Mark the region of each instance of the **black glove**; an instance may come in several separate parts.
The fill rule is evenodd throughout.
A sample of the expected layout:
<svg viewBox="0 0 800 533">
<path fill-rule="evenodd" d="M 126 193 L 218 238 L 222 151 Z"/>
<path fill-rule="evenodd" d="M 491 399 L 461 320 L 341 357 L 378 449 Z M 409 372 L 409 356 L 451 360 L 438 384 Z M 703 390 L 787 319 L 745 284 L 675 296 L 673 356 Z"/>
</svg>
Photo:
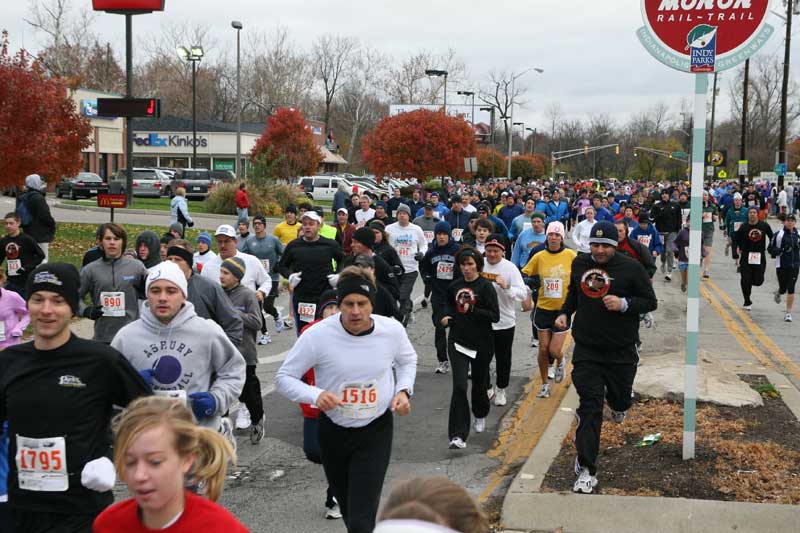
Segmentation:
<svg viewBox="0 0 800 533">
<path fill-rule="evenodd" d="M 93 320 L 96 320 L 103 316 L 102 306 L 91 306 L 84 309 L 83 313 L 83 317 Z"/>
<path fill-rule="evenodd" d="M 414 255 L 414 259 L 418 262 L 419 262 L 424 258 L 424 254 L 422 252 L 418 252 Z"/>
<path fill-rule="evenodd" d="M 393 272 L 395 275 L 396 276 L 402 276 L 404 272 L 404 270 L 402 266 L 398 265 L 394 265 L 393 268 Z"/>
<path fill-rule="evenodd" d="M 190 222 L 189 223 L 188 221 L 187 226 L 190 228 L 194 227 L 194 222 L 192 221 Z"/>
</svg>

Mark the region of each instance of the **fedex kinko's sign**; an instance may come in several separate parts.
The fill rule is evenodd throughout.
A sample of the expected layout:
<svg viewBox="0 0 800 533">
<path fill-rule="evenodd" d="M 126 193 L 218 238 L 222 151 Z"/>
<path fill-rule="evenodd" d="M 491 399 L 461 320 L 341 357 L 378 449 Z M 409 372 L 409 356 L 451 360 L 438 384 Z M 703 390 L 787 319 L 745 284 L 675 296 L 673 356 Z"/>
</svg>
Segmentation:
<svg viewBox="0 0 800 533">
<path fill-rule="evenodd" d="M 774 32 L 774 28 L 765 22 L 771 0 L 640 0 L 644 24 L 637 32 L 637 36 L 648 51 L 661 62 L 675 69 L 688 72 L 708 72 L 721 71 L 736 66 L 752 55 L 763 46 Z"/>
</svg>

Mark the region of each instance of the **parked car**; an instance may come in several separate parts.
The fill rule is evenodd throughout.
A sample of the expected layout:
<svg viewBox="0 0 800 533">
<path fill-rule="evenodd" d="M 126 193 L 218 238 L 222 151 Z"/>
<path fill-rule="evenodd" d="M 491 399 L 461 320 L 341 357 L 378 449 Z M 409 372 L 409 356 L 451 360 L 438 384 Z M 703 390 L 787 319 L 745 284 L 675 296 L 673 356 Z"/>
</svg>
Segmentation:
<svg viewBox="0 0 800 533">
<path fill-rule="evenodd" d="M 60 198 L 67 196 L 72 200 L 82 197 L 90 198 L 100 193 L 108 193 L 108 186 L 98 174 L 87 172 L 81 172 L 74 177 L 62 179 L 56 186 L 56 196 Z"/>
<path fill-rule="evenodd" d="M 173 178 L 170 182 L 167 193 L 170 198 L 175 197 L 175 192 L 179 187 L 183 187 L 186 191 L 186 199 L 205 199 L 209 191 L 213 188 L 213 184 L 210 171 L 207 169 L 194 169 L 182 168 L 177 170 Z"/>
<path fill-rule="evenodd" d="M 137 168 L 133 168 L 132 183 L 132 193 L 134 197 L 143 197 L 160 198 L 162 194 L 162 174 L 155 169 L 149 168 Z M 127 169 L 120 169 L 115 174 L 110 181 L 119 183 L 120 190 L 120 194 L 125 194 L 127 190 Z"/>
<path fill-rule="evenodd" d="M 210 170 L 211 180 L 224 183 L 229 183 L 235 180 L 236 176 L 234 172 L 229 170 Z"/>
</svg>

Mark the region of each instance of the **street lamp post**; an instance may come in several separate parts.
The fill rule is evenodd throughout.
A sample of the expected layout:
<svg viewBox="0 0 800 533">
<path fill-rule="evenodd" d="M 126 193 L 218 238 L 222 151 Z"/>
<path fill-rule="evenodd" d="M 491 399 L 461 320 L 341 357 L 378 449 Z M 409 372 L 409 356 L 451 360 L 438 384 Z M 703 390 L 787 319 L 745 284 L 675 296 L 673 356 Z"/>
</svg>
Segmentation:
<svg viewBox="0 0 800 533">
<path fill-rule="evenodd" d="M 510 132 L 513 127 L 514 95 L 515 96 L 515 80 L 530 71 L 533 70 L 541 74 L 545 71 L 543 69 L 536 67 L 527 69 L 516 75 L 512 75 L 511 85 L 510 102 L 509 101 L 510 112 L 509 117 L 512 124 L 509 129 L 507 171 L 507 179 L 511 181 L 512 141 L 513 136 Z"/>
<path fill-rule="evenodd" d="M 428 69 L 424 71 L 427 76 L 440 77 L 444 77 L 444 101 L 443 110 L 446 116 L 447 114 L 446 104 L 447 102 L 447 80 L 448 72 L 445 70 L 432 69 Z"/>
<path fill-rule="evenodd" d="M 525 132 L 526 130 L 524 122 L 515 122 L 511 125 L 514 126 L 519 126 L 521 127 L 521 131 L 522 149 L 520 153 L 524 155 L 526 151 Z"/>
<path fill-rule="evenodd" d="M 192 63 L 192 120 L 193 138 L 192 142 L 193 152 L 191 167 L 196 169 L 197 151 L 196 113 L 196 65 L 202 58 L 204 54 L 202 46 L 191 46 L 191 49 L 189 50 L 182 46 L 177 46 L 178 55 L 185 61 Z"/>
<path fill-rule="evenodd" d="M 237 113 L 237 125 L 236 148 L 235 173 L 237 179 L 242 179 L 241 162 L 241 117 L 242 113 L 240 81 L 240 33 L 244 25 L 239 21 L 232 21 L 231 24 L 232 28 L 236 29 L 237 39 L 237 64 L 236 77 L 237 97 L 236 101 Z"/>
<path fill-rule="evenodd" d="M 526 128 L 526 130 L 531 132 L 532 134 L 531 151 L 531 155 L 535 155 L 535 138 L 537 133 L 537 129 L 535 128 Z"/>
<path fill-rule="evenodd" d="M 475 107 L 475 91 L 457 91 L 457 94 L 460 95 L 471 97 L 471 123 L 474 130 L 475 124 L 475 113 L 474 115 Z"/>
</svg>

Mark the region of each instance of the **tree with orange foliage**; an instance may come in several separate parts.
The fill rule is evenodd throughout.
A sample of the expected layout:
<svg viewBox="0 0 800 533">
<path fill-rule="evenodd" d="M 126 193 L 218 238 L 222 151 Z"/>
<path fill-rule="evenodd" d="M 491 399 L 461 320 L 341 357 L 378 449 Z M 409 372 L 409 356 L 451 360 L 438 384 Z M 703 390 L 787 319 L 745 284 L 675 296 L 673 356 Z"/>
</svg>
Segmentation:
<svg viewBox="0 0 800 533">
<path fill-rule="evenodd" d="M 543 156 L 537 155 L 526 154 L 513 157 L 511 167 L 512 179 L 520 176 L 524 179 L 538 178 L 543 176 L 546 169 L 546 165 L 543 161 Z"/>
<path fill-rule="evenodd" d="M 319 166 L 323 159 L 322 153 L 314 142 L 312 132 L 307 128 L 303 114 L 298 109 L 286 108 L 280 108 L 266 120 L 266 129 L 250 153 L 250 158 L 254 165 L 255 177 L 265 179 L 275 178 L 286 179 L 313 174 Z"/>
<path fill-rule="evenodd" d="M 21 186 L 26 175 L 37 173 L 54 181 L 66 176 L 74 175 L 83 168 L 81 151 L 91 145 L 90 135 L 92 131 L 89 121 L 78 113 L 74 102 L 68 95 L 64 81 L 58 78 L 48 78 L 40 61 L 34 60 L 23 50 L 10 57 L 7 31 L 3 33 L 0 42 L 0 133 L 0 187 Z"/>
<path fill-rule="evenodd" d="M 489 148 L 480 148 L 477 150 L 478 170 L 476 177 L 483 178 L 487 178 L 505 175 L 506 169 L 506 159 L 503 154 L 496 150 Z"/>
<path fill-rule="evenodd" d="M 419 178 L 442 176 L 449 176 L 456 179 L 467 176 L 464 167 L 464 158 L 475 156 L 476 146 L 473 129 L 461 118 L 447 116 L 441 112 L 421 109 L 393 116 L 384 117 L 362 141 L 362 158 L 372 172 L 378 176 L 391 175 L 400 175 Z"/>
</svg>

